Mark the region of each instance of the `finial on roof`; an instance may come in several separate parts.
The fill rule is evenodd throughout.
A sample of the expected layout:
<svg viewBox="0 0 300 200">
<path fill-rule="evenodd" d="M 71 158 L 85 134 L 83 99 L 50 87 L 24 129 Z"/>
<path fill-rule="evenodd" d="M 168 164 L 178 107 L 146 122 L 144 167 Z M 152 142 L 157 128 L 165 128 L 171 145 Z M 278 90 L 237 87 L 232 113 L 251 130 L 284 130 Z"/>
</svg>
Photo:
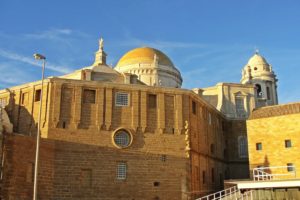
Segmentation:
<svg viewBox="0 0 300 200">
<path fill-rule="evenodd" d="M 99 49 L 103 50 L 104 42 L 103 38 L 101 37 L 99 41 Z"/>
<path fill-rule="evenodd" d="M 256 46 L 255 49 L 255 54 L 259 54 L 259 50 Z"/>
</svg>

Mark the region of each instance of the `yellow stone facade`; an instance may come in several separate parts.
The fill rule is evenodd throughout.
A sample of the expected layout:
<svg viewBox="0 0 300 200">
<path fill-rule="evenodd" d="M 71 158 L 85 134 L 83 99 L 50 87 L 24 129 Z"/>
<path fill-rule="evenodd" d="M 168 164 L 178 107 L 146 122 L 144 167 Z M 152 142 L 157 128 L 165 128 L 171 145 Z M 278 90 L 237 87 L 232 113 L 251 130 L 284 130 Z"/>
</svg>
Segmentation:
<svg viewBox="0 0 300 200">
<path fill-rule="evenodd" d="M 289 163 L 293 164 L 296 168 L 300 166 L 299 152 L 300 150 L 300 140 L 299 136 L 300 130 L 300 103 L 296 103 L 292 104 L 287 104 L 262 108 L 255 110 L 250 118 L 247 122 L 248 145 L 249 149 L 249 154 L 250 170 L 259 166 L 269 167 L 274 166 L 280 166 L 287 167 L 288 162 Z M 271 169 L 270 173 L 276 174 L 277 173 L 287 173 L 287 168 L 281 169 Z M 284 142 L 288 140 L 291 142 L 291 147 L 286 147 Z M 261 143 L 263 149 L 257 150 L 256 143 Z M 299 173 L 295 174 L 299 177 Z"/>
</svg>

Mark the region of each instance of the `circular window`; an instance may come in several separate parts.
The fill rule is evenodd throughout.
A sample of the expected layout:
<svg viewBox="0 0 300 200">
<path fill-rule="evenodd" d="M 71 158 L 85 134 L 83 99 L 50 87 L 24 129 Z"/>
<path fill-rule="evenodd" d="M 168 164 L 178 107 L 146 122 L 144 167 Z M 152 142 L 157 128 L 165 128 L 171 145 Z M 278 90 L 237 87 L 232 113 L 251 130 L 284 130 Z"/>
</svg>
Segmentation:
<svg viewBox="0 0 300 200">
<path fill-rule="evenodd" d="M 257 67 L 254 67 L 254 70 L 257 70 Z"/>
<path fill-rule="evenodd" d="M 131 143 L 132 142 L 132 138 L 131 134 L 127 131 L 123 129 L 116 131 L 113 136 L 113 141 L 116 146 L 120 148 L 124 148 L 128 147 Z"/>
</svg>

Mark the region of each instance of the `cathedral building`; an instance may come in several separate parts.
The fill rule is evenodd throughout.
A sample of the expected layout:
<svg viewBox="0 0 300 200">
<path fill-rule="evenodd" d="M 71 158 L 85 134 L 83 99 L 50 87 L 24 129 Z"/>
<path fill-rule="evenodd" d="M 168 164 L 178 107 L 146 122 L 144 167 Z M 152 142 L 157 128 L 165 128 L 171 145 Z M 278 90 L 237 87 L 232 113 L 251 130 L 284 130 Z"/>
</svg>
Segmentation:
<svg viewBox="0 0 300 200">
<path fill-rule="evenodd" d="M 261 112 L 259 107 L 278 105 L 276 76 L 271 66 L 257 51 L 243 68 L 241 83 L 219 83 L 215 86 L 207 88 L 181 89 L 183 80 L 179 71 L 168 56 L 159 50 L 148 47 L 136 48 L 124 54 L 115 67 L 107 65 L 102 38 L 99 42 L 99 49 L 95 54 L 95 62 L 90 66 L 84 67 L 73 72 L 59 77 L 49 77 L 44 81 L 43 90 L 40 81 L 25 84 L 5 89 L 0 91 L 0 100 L 5 118 L 3 126 L 2 143 L 1 194 L 3 199 L 32 199 L 35 146 L 39 108 L 42 104 L 40 156 L 39 160 L 38 193 L 39 199 L 155 199 L 193 199 L 224 188 L 224 179 L 244 179 L 250 177 L 249 164 L 256 157 L 248 151 L 248 144 L 255 136 L 248 140 L 246 120 L 256 118 L 255 110 Z M 252 134 L 257 128 L 257 124 L 254 129 L 250 129 Z M 252 153 L 252 142 L 249 149 Z"/>
</svg>

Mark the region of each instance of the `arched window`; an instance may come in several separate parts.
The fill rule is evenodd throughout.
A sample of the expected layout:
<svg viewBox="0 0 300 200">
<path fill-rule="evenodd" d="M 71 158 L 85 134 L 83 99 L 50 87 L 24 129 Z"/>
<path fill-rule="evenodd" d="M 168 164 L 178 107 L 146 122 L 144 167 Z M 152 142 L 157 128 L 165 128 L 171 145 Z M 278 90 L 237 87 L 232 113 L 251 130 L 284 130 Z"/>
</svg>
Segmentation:
<svg viewBox="0 0 300 200">
<path fill-rule="evenodd" d="M 260 98 L 262 97 L 262 92 L 261 85 L 260 84 L 256 84 L 255 86 L 256 90 L 256 96 Z"/>
<path fill-rule="evenodd" d="M 245 136 L 239 136 L 238 139 L 238 147 L 239 157 L 242 158 L 247 158 L 248 156 L 248 152 L 247 137 Z"/>
</svg>

